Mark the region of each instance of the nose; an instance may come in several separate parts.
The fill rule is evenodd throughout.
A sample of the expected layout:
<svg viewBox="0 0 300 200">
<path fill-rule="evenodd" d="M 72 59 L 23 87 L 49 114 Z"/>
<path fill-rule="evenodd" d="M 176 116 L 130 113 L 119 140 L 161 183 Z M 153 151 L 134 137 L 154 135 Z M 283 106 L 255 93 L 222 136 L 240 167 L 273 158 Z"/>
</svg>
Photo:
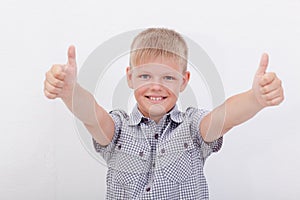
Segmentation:
<svg viewBox="0 0 300 200">
<path fill-rule="evenodd" d="M 162 86 L 161 83 L 155 82 L 154 82 L 150 84 L 150 90 L 157 91 L 161 91 L 162 90 Z"/>
<path fill-rule="evenodd" d="M 149 88 L 154 91 L 158 91 L 162 90 L 163 85 L 162 84 L 160 77 L 153 77 L 151 81 L 149 83 Z"/>
</svg>

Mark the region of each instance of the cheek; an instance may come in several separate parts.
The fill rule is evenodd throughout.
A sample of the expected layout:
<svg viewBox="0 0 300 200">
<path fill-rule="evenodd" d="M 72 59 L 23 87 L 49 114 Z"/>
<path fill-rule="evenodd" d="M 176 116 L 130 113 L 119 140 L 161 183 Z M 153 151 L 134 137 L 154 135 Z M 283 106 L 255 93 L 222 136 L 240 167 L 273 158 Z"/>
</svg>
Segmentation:
<svg viewBox="0 0 300 200">
<path fill-rule="evenodd" d="M 147 87 L 143 86 L 145 87 L 140 86 L 142 87 L 138 87 L 134 88 L 134 94 L 136 98 L 140 98 L 139 97 L 144 95 L 147 90 Z"/>
<path fill-rule="evenodd" d="M 169 92 L 171 95 L 179 96 L 178 95 L 180 91 L 180 87 L 179 84 L 168 84 L 170 85 L 166 85 L 165 87 Z"/>
<path fill-rule="evenodd" d="M 136 90 L 145 91 L 147 87 L 147 84 L 149 88 L 149 83 L 145 81 L 140 81 L 136 80 L 134 81 L 133 82 L 133 88 L 136 92 Z"/>
</svg>

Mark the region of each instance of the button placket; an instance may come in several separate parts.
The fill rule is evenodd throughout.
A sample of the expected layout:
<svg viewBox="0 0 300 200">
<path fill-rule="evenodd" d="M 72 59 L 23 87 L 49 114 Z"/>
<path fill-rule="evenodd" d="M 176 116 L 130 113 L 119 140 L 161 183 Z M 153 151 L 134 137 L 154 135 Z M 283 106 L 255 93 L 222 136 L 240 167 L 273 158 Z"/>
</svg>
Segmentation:
<svg viewBox="0 0 300 200">
<path fill-rule="evenodd" d="M 184 144 L 184 148 L 187 149 L 189 145 L 187 145 L 189 144 L 185 142 Z"/>
<path fill-rule="evenodd" d="M 144 152 L 142 151 L 140 151 L 139 154 L 140 157 L 143 157 L 144 156 Z"/>
<path fill-rule="evenodd" d="M 121 146 L 122 147 L 120 143 L 117 148 L 119 149 L 117 150 L 121 150 Z"/>
</svg>

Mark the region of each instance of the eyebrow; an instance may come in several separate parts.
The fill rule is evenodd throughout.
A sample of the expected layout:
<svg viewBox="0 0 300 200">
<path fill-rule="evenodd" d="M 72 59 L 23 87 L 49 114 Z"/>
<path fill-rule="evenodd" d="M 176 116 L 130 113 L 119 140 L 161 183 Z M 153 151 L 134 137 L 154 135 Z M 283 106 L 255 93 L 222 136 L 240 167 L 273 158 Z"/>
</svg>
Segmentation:
<svg viewBox="0 0 300 200">
<path fill-rule="evenodd" d="M 151 75 L 151 71 L 143 70 L 134 70 L 136 73 L 141 74 L 146 73 L 144 74 L 149 74 L 150 73 Z"/>
</svg>

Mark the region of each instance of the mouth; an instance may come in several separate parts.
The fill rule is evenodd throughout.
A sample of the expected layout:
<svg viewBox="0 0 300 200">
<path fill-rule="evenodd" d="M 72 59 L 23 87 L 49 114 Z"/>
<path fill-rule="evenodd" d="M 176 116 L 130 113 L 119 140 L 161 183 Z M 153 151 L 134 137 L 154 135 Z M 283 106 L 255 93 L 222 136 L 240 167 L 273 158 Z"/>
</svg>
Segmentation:
<svg viewBox="0 0 300 200">
<path fill-rule="evenodd" d="M 162 96 L 144 96 L 152 102 L 155 103 L 159 103 L 166 99 L 168 97 Z"/>
</svg>

